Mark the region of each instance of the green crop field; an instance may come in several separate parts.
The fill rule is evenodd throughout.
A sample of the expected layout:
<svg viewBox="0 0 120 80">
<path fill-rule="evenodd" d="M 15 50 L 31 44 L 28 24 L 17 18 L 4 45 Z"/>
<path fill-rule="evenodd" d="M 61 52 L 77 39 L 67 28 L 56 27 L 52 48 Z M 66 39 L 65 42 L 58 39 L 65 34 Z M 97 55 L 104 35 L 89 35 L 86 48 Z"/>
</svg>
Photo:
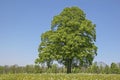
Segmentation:
<svg viewBox="0 0 120 80">
<path fill-rule="evenodd" d="M 0 76 L 0 80 L 120 80 L 120 75 L 118 74 L 1 74 Z"/>
</svg>

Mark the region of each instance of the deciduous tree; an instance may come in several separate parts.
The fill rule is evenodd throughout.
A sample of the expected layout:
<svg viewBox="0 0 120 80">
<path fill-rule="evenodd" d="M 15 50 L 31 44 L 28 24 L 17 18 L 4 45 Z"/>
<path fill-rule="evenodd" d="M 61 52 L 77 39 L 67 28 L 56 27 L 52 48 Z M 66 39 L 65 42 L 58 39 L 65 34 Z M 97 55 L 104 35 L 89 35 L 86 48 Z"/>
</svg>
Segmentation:
<svg viewBox="0 0 120 80">
<path fill-rule="evenodd" d="M 49 64 L 54 61 L 54 60 L 59 62 L 65 65 L 67 69 L 67 73 L 71 73 L 71 67 L 73 60 L 78 60 L 78 63 L 76 63 L 81 65 L 85 64 L 89 65 L 91 64 L 93 60 L 95 55 L 96 55 L 97 47 L 95 45 L 96 37 L 96 33 L 95 24 L 91 23 L 93 22 L 87 19 L 85 14 L 80 8 L 76 7 L 67 7 L 59 14 L 53 18 L 51 25 L 51 30 L 47 31 L 41 35 L 41 42 L 38 50 L 39 54 L 39 56 L 36 60 L 36 63 L 45 63 Z"/>
</svg>

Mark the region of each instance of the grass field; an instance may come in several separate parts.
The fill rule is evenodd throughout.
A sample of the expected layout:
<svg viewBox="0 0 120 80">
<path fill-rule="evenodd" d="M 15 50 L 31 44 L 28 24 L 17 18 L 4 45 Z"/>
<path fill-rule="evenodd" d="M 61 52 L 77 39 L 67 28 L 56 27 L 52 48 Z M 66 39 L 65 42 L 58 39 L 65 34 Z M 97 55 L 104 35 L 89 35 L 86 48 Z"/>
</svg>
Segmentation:
<svg viewBox="0 0 120 80">
<path fill-rule="evenodd" d="M 0 76 L 0 80 L 120 80 L 120 75 L 118 74 L 1 74 Z"/>
</svg>

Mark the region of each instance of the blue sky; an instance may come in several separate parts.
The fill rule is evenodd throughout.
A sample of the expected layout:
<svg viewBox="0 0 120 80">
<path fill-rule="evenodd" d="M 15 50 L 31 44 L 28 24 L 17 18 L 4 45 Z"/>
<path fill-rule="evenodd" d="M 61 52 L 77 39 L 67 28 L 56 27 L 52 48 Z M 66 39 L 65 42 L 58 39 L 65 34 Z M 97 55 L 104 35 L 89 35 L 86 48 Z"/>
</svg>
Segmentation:
<svg viewBox="0 0 120 80">
<path fill-rule="evenodd" d="M 53 16 L 57 15 L 58 14 L 66 7 L 77 6 L 83 10 L 86 14 L 86 17 L 94 23 L 96 24 L 97 37 L 97 41 L 96 44 L 98 47 L 98 54 L 95 58 L 94 61 L 102 61 L 108 64 L 112 62 L 120 62 L 120 13 L 120 0 L 0 0 L 0 65 L 11 65 L 15 64 L 22 65 L 30 64 L 34 64 L 34 60 L 37 58 L 38 54 L 38 47 L 40 43 L 40 35 L 44 32 L 50 29 L 51 23 Z"/>
</svg>

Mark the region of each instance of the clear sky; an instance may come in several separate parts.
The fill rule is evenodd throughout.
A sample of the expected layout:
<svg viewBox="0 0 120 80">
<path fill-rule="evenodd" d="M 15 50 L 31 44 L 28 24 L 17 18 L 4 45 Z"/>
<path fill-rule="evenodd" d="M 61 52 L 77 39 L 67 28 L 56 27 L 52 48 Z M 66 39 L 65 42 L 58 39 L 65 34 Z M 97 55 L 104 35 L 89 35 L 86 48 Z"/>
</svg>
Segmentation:
<svg viewBox="0 0 120 80">
<path fill-rule="evenodd" d="M 77 6 L 83 10 L 86 14 L 86 17 L 94 23 L 96 24 L 97 38 L 97 40 L 96 44 L 98 47 L 98 54 L 95 58 L 94 61 L 102 61 L 108 64 L 112 62 L 120 62 L 120 0 L 0 0 L 0 65 L 11 65 L 15 64 L 22 65 L 30 64 L 34 64 L 34 60 L 37 58 L 38 54 L 38 47 L 40 43 L 40 35 L 44 32 L 50 29 L 51 23 L 53 16 L 57 15 L 58 14 L 66 7 Z"/>
</svg>

